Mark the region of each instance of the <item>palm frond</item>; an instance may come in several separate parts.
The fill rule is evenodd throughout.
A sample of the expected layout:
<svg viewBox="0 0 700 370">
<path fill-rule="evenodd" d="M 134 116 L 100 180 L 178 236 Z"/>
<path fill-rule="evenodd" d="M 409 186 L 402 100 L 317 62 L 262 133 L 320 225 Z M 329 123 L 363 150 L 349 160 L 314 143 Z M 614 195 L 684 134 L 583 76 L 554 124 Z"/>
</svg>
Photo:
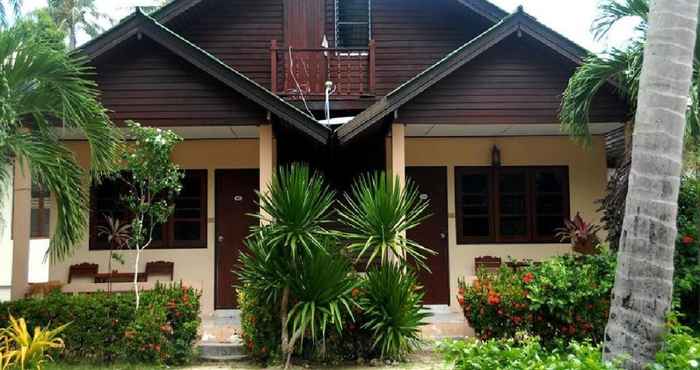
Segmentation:
<svg viewBox="0 0 700 370">
<path fill-rule="evenodd" d="M 605 37 L 614 26 L 621 20 L 629 18 L 636 18 L 640 21 L 637 29 L 642 32 L 646 32 L 649 10 L 649 0 L 603 0 L 599 3 L 598 10 L 598 15 L 592 23 L 591 30 L 596 40 L 600 40 Z"/>
<path fill-rule="evenodd" d="M 86 207 L 89 203 L 89 197 L 86 187 L 86 173 L 76 161 L 73 153 L 58 142 L 35 132 L 29 133 L 19 133 L 8 138 L 5 144 L 14 153 L 21 168 L 29 168 L 32 178 L 45 186 L 54 195 L 57 204 L 56 208 L 57 212 L 55 231 L 51 238 L 50 245 L 48 252 L 52 262 L 59 261 L 70 255 L 73 247 L 84 240 L 88 221 Z"/>
<path fill-rule="evenodd" d="M 8 16 L 6 6 L 4 1 L 0 0 L 0 24 L 3 28 L 8 26 Z M 15 17 L 19 17 L 21 15 L 21 11 L 23 2 L 22 0 L 8 0 L 9 7 L 11 7 Z"/>
<path fill-rule="evenodd" d="M 90 80 L 91 72 L 82 59 L 68 54 L 34 35 L 24 32 L 25 28 L 15 26 L 0 33 L 0 108 L 1 128 L 4 136 L 0 138 L 0 152 L 28 165 L 35 180 L 45 185 L 56 196 L 58 216 L 49 251 L 52 261 L 59 260 L 70 254 L 72 247 L 82 242 L 87 226 L 87 208 L 89 204 L 86 187 L 89 182 L 88 175 L 77 163 L 71 151 L 61 144 L 57 134 L 59 125 L 76 130 L 84 135 L 90 145 L 91 173 L 96 180 L 111 173 L 117 166 L 116 160 L 121 144 L 121 137 L 99 101 L 96 85 Z"/>
<path fill-rule="evenodd" d="M 643 59 L 643 42 L 636 42 L 625 49 L 612 49 L 604 56 L 590 56 L 581 67 L 579 67 L 569 81 L 563 95 L 559 114 L 563 132 L 568 134 L 575 140 L 587 145 L 591 138 L 589 128 L 591 110 L 595 99 L 602 88 L 610 82 L 614 82 L 618 87 L 617 92 L 634 108 L 639 87 L 639 80 Z"/>
</svg>

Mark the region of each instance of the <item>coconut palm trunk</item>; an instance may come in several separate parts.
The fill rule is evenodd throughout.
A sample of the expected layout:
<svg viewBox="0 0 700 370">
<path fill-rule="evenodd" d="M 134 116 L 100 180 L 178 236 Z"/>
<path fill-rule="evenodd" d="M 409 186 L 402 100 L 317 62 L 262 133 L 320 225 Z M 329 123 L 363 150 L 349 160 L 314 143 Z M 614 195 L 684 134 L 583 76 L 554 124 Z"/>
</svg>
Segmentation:
<svg viewBox="0 0 700 370">
<path fill-rule="evenodd" d="M 692 64 L 696 35 L 698 0 L 654 0 L 651 5 L 648 35 L 640 83 L 632 153 L 632 164 L 611 309 L 605 340 L 604 353 L 605 360 L 613 360 L 622 356 L 628 356 L 623 367 L 627 369 L 640 369 L 653 360 L 662 340 L 666 316 L 671 306 L 673 285 L 673 262 L 676 233 L 677 204 L 682 166 L 683 143 L 693 68 Z"/>
</svg>

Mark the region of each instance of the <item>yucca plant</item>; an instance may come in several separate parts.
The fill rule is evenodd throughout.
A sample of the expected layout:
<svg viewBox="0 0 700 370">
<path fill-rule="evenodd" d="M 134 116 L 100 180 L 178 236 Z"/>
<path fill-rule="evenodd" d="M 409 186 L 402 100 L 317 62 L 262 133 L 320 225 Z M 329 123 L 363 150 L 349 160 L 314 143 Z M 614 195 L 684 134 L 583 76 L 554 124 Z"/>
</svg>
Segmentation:
<svg viewBox="0 0 700 370">
<path fill-rule="evenodd" d="M 356 304 L 352 297 L 352 290 L 358 286 L 357 280 L 351 277 L 353 267 L 348 259 L 337 251 L 332 250 L 327 253 L 320 253 L 307 257 L 303 262 L 303 267 L 295 278 L 290 281 L 291 293 L 298 301 L 289 314 L 293 335 L 290 341 L 292 345 L 299 339 L 304 340 L 304 334 L 308 332 L 312 341 L 325 337 L 328 326 L 333 326 L 340 334 L 343 326 L 342 315 L 346 314 L 352 318 L 352 309 Z M 331 243 L 328 248 L 334 249 Z"/>
<path fill-rule="evenodd" d="M 421 345 L 420 332 L 420 327 L 426 325 L 424 321 L 430 314 L 422 308 L 423 293 L 419 289 L 416 275 L 411 271 L 406 271 L 402 265 L 391 262 L 369 270 L 362 284 L 362 293 L 359 299 L 359 303 L 364 313 L 364 328 L 370 330 L 374 339 L 373 349 L 379 351 L 382 358 L 403 359 L 405 355 L 417 349 Z"/>
<path fill-rule="evenodd" d="M 295 330 L 289 326 L 297 325 L 296 329 L 312 324 L 308 319 L 310 310 L 315 318 L 316 302 L 305 308 L 296 306 L 290 312 L 290 299 L 300 299 L 292 295 L 292 287 L 301 292 L 298 279 L 304 274 L 308 273 L 306 264 L 318 263 L 319 255 L 330 255 L 326 245 L 332 232 L 325 227 L 331 222 L 331 215 L 335 194 L 330 190 L 322 176 L 313 172 L 305 165 L 293 164 L 288 167 L 281 167 L 273 178 L 267 190 L 259 193 L 261 214 L 256 215 L 262 222 L 262 226 L 255 228 L 249 244 L 250 253 L 241 256 L 242 270 L 239 275 L 243 284 L 250 288 L 260 292 L 269 303 L 279 305 L 281 322 L 281 352 L 286 356 L 288 366 L 297 338 L 290 339 L 290 329 L 294 338 Z M 304 314 L 308 318 L 293 320 L 292 314 Z M 322 288 L 333 288 L 332 284 Z M 321 314 L 321 318 L 329 318 Z"/>
<path fill-rule="evenodd" d="M 10 327 L 0 330 L 0 362 L 2 369 L 31 369 L 42 370 L 45 362 L 51 359 L 48 351 L 57 350 L 64 348 L 64 342 L 58 336 L 69 324 L 64 325 L 52 330 L 47 328 L 35 327 L 33 336 L 29 331 L 26 322 L 23 318 L 16 319 L 10 315 Z"/>
<path fill-rule="evenodd" d="M 426 255 L 434 252 L 407 238 L 406 232 L 416 227 L 428 216 L 427 211 L 430 202 L 420 198 L 418 189 L 410 179 L 402 188 L 398 177 L 392 179 L 383 172 L 361 176 L 352 186 L 350 193 L 345 193 L 345 199 L 338 211 L 340 221 L 349 231 L 343 234 L 349 242 L 349 248 L 356 253 L 358 261 L 367 256 L 369 267 L 378 257 L 383 265 L 393 256 L 405 263 L 409 257 L 419 266 L 428 269 L 425 263 Z"/>
<path fill-rule="evenodd" d="M 322 176 L 311 171 L 307 165 L 293 164 L 288 167 L 281 167 L 273 178 L 267 190 L 259 193 L 261 213 L 257 217 L 263 221 L 267 242 L 273 246 L 283 248 L 281 252 L 294 260 L 298 257 L 300 251 L 310 255 L 317 249 L 323 249 L 322 236 L 330 234 L 325 226 L 330 222 L 330 216 L 334 201 L 335 193 L 330 190 Z"/>
</svg>

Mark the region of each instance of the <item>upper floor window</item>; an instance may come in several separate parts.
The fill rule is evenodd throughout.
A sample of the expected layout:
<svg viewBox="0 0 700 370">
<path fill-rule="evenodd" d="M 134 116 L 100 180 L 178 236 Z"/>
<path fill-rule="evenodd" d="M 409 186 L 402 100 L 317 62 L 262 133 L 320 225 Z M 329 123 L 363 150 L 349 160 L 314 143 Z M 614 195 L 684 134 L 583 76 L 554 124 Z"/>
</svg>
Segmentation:
<svg viewBox="0 0 700 370">
<path fill-rule="evenodd" d="M 154 228 L 152 249 L 207 248 L 207 170 L 186 170 L 182 185 L 182 190 L 174 202 L 174 211 L 167 222 Z M 90 250 L 97 250 L 109 249 L 106 235 L 101 235 L 99 226 L 106 226 L 106 216 L 125 222 L 130 222 L 132 217 L 124 206 L 123 197 L 129 189 L 123 180 L 106 180 L 92 189 L 90 232 Z"/>
<path fill-rule="evenodd" d="M 336 47 L 341 48 L 366 48 L 372 36 L 371 23 L 371 0 L 335 0 L 336 18 Z"/>
<path fill-rule="evenodd" d="M 556 242 L 555 230 L 563 226 L 564 220 L 569 218 L 568 167 L 457 167 L 456 172 L 456 200 L 458 239 L 459 244 L 480 243 L 513 243 Z"/>
<path fill-rule="evenodd" d="M 31 198 L 31 232 L 30 234 L 31 238 L 49 238 L 50 226 L 51 201 L 50 194 L 46 187 L 36 182 L 32 183 Z"/>
</svg>

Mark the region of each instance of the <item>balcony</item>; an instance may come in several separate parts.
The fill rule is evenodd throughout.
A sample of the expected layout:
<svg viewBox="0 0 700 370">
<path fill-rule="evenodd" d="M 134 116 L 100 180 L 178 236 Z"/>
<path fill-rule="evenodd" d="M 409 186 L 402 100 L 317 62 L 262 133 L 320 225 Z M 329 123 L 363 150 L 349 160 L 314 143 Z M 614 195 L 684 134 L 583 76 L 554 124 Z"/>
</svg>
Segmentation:
<svg viewBox="0 0 700 370">
<path fill-rule="evenodd" d="M 298 49 L 278 47 L 277 40 L 272 40 L 270 52 L 271 62 L 271 90 L 277 94 L 289 100 L 325 100 L 325 81 L 333 81 L 333 88 L 331 98 L 335 100 L 348 99 L 355 99 L 374 96 L 376 78 L 375 73 L 375 43 L 371 40 L 367 48 L 343 49 L 334 48 Z"/>
</svg>

